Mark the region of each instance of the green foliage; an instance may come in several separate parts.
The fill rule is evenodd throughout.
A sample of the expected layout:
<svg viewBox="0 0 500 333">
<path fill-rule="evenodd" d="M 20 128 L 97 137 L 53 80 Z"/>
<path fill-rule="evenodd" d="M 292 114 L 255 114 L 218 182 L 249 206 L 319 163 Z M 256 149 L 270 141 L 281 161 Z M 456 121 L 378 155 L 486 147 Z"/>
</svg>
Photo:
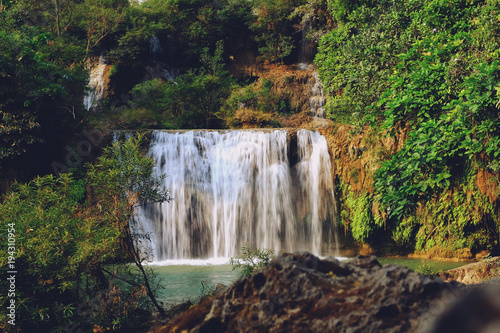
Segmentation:
<svg viewBox="0 0 500 333">
<path fill-rule="evenodd" d="M 228 96 L 233 80 L 223 68 L 223 42 L 218 42 L 213 55 L 209 54 L 209 48 L 203 49 L 200 57 L 204 67 L 194 70 L 190 70 L 186 73 L 178 76 L 175 80 L 165 82 L 159 79 L 155 79 L 139 83 L 130 91 L 131 99 L 127 106 L 113 110 L 118 112 L 121 125 L 125 128 L 159 128 L 163 127 L 174 128 L 220 128 L 222 124 L 220 120 L 220 109 Z"/>
<path fill-rule="evenodd" d="M 63 174 L 60 179 L 52 176 L 39 177 L 26 184 L 18 184 L 13 191 L 5 196 L 0 205 L 0 235 L 5 238 L 9 229 L 15 229 L 16 247 L 15 261 L 16 279 L 16 326 L 25 331 L 63 330 L 73 326 L 88 330 L 94 325 L 117 329 L 132 324 L 133 319 L 139 314 L 138 308 L 148 309 L 149 304 L 145 296 L 150 294 L 151 284 L 138 265 L 137 268 L 117 264 L 138 260 L 131 253 L 134 239 L 142 235 L 130 234 L 129 223 L 138 204 L 168 200 L 168 192 L 158 187 L 158 182 L 151 182 L 151 159 L 139 156 L 140 141 L 132 138 L 106 149 L 103 156 L 91 166 L 85 179 L 74 179 L 71 174 Z M 7 247 L 1 247 L 0 252 L 0 261 L 4 274 L 7 269 L 8 257 Z M 0 303 L 6 307 L 9 300 L 5 292 L 0 298 Z M 7 326 L 6 313 L 2 312 L 1 318 L 4 330 Z M 3 279 L 0 284 L 7 291 L 7 280 Z"/>
<path fill-rule="evenodd" d="M 253 24 L 249 27 L 256 33 L 253 37 L 255 41 L 259 43 L 259 50 L 263 58 L 271 62 L 282 62 L 284 58 L 290 55 L 294 47 L 292 36 L 293 30 L 292 23 L 289 18 L 297 2 L 290 0 L 255 0 L 253 6 L 253 11 L 255 16 Z"/>
<path fill-rule="evenodd" d="M 43 0 L 34 2 L 26 0 L 19 0 L 13 10 L 17 11 L 25 17 L 24 19 L 37 26 L 45 28 L 53 34 L 59 37 L 64 34 L 67 28 L 71 24 L 72 18 L 72 14 L 75 10 L 76 2 L 67 0 L 60 0 L 56 2 L 48 0 Z"/>
<path fill-rule="evenodd" d="M 499 219 L 491 202 L 474 188 L 473 181 L 477 170 L 470 162 L 474 157 L 475 153 L 473 144 L 477 137 L 477 130 L 465 125 L 466 119 L 454 113 L 451 117 L 442 116 L 437 122 L 431 119 L 422 123 L 417 130 L 411 132 L 402 150 L 397 153 L 377 171 L 375 178 L 375 188 L 380 195 L 379 199 L 383 206 L 389 213 L 390 218 L 395 224 L 394 237 L 397 242 L 410 244 L 414 242 L 417 250 L 425 250 L 435 245 L 459 248 L 483 248 L 495 245 L 491 231 L 491 222 Z M 455 187 L 457 191 L 450 195 L 446 190 Z M 469 195 L 474 190 L 474 196 Z M 486 138 L 480 141 L 487 142 Z M 425 202 L 425 207 L 420 206 Z"/>
<path fill-rule="evenodd" d="M 232 128 L 244 126 L 248 126 L 265 127 L 274 124 L 278 125 L 273 112 L 279 112 L 288 109 L 288 105 L 284 100 L 280 100 L 279 96 L 272 91 L 273 81 L 263 78 L 262 80 L 242 87 L 234 86 L 231 94 L 219 114 L 220 117 L 225 119 L 228 126 Z"/>
<path fill-rule="evenodd" d="M 194 302 L 197 303 L 201 302 L 204 299 L 208 297 L 212 296 L 217 289 L 217 287 L 215 284 L 211 283 L 207 280 L 203 280 L 202 282 L 201 280 L 200 294 L 198 298 L 198 302 Z"/>
<path fill-rule="evenodd" d="M 138 59 L 142 56 L 148 56 L 150 38 L 154 36 L 164 37 L 168 36 L 168 47 L 175 50 L 175 56 L 167 55 L 169 65 L 176 67 L 196 67 L 200 65 L 199 56 L 207 47 L 213 53 L 217 41 L 223 40 L 227 58 L 227 52 L 237 52 L 241 38 L 248 30 L 247 24 L 251 11 L 251 2 L 242 0 L 215 2 L 208 0 L 174 0 L 170 1 L 156 0 L 149 0 L 139 4 L 133 4 L 125 10 L 124 20 L 115 33 L 117 41 L 112 46 L 110 52 L 111 57 L 117 60 Z"/>
<path fill-rule="evenodd" d="M 100 0 L 84 0 L 76 6 L 76 10 L 78 19 L 78 27 L 86 36 L 86 51 L 88 55 L 92 49 L 93 49 L 103 42 L 111 34 L 115 32 L 124 19 L 124 8 L 127 4 L 127 2 L 122 0 L 108 0 L 104 1 Z"/>
<path fill-rule="evenodd" d="M 136 137 L 131 136 L 129 139 L 122 141 L 115 141 L 109 147 L 105 148 L 102 154 L 96 163 L 89 165 L 87 176 L 88 183 L 95 188 L 93 192 L 95 198 L 101 205 L 108 204 L 112 207 L 119 208 L 115 203 L 116 198 L 120 199 L 120 203 L 125 204 L 121 208 L 125 217 L 125 222 L 128 223 L 129 217 L 134 214 L 134 210 L 139 204 L 143 205 L 153 202 L 161 202 L 169 199 L 168 190 L 162 188 L 162 179 L 152 179 L 153 160 L 149 157 L 144 157 L 141 151 L 141 146 L 144 142 L 144 135 L 139 135 Z"/>
<path fill-rule="evenodd" d="M 118 124 L 121 129 L 182 128 L 220 128 L 221 125 L 217 114 L 222 104 L 228 95 L 232 79 L 223 69 L 223 64 L 221 59 L 222 49 L 222 43 L 218 43 L 219 46 L 216 50 L 214 56 L 207 55 L 207 48 L 201 56 L 207 67 L 203 67 L 196 70 L 190 70 L 186 73 L 176 77 L 175 81 L 164 81 L 158 78 L 141 82 L 133 87 L 128 97 L 127 105 L 115 108 L 114 103 L 104 109 Z"/>
<path fill-rule="evenodd" d="M 128 112 L 132 113 L 132 120 L 128 120 L 128 124 L 141 124 L 144 120 L 148 127 L 159 127 L 158 123 L 170 123 L 176 128 L 216 128 L 220 127 L 218 115 L 221 107 L 228 95 L 232 79 L 223 72 L 216 75 L 208 74 L 198 71 L 191 71 L 176 78 L 176 82 L 162 82 L 158 80 L 146 81 L 135 86 L 131 93 L 135 97 L 131 102 L 132 110 L 125 112 L 125 117 Z M 145 118 L 141 119 L 142 114 Z"/>
<path fill-rule="evenodd" d="M 306 38 L 315 43 L 318 43 L 321 37 L 326 34 L 328 27 L 331 23 L 332 19 L 330 11 L 328 9 L 328 1 L 324 0 L 310 0 L 306 2 L 299 3 L 289 17 L 290 20 L 300 19 L 300 23 L 299 28 L 304 30 L 306 34 Z"/>
<path fill-rule="evenodd" d="M 363 119 L 368 114 L 370 120 L 375 121 L 380 115 L 380 106 L 384 103 L 385 119 L 394 125 L 398 120 L 413 121 L 418 113 L 432 115 L 434 107 L 447 102 L 459 93 L 458 87 L 464 75 L 470 74 L 471 66 L 485 60 L 490 64 L 494 48 L 499 42 L 498 35 L 494 36 L 485 26 L 492 28 L 490 23 L 498 9 L 498 4 L 495 0 L 484 3 L 472 3 L 460 0 L 452 1 L 406 1 L 396 2 L 383 1 L 375 3 L 339 2 L 330 2 L 330 7 L 338 21 L 338 26 L 322 38 L 316 60 L 325 89 L 330 96 L 327 103 L 327 112 L 333 119 L 354 123 Z M 366 109 L 373 103 L 378 104 L 376 111 Z M 485 35 L 492 37 L 488 42 Z M 388 92 L 379 100 L 384 91 Z M 388 108 L 392 110 L 387 116 Z"/>
<path fill-rule="evenodd" d="M 223 60 L 224 45 L 222 40 L 217 41 L 213 55 L 211 55 L 208 47 L 203 48 L 200 57 L 200 61 L 202 65 L 203 70 L 202 71 L 209 74 L 214 75 L 218 75 L 225 74 L 224 69 L 224 58 Z"/>
<path fill-rule="evenodd" d="M 495 235 L 489 231 L 494 227 L 493 221 L 498 217 L 493 206 L 486 196 L 476 193 L 473 195 L 464 193 L 466 191 L 458 191 L 453 193 L 443 193 L 427 204 L 422 210 L 422 214 L 417 214 L 415 226 L 420 226 L 416 238 L 416 249 L 420 251 L 424 251 L 429 249 L 436 245 L 440 247 L 449 247 L 454 250 L 464 248 L 468 248 L 472 250 L 481 249 L 487 249 L 491 250 L 497 243 Z"/>
<path fill-rule="evenodd" d="M 139 107 L 137 108 L 124 108 L 123 112 L 120 109 L 120 114 L 119 119 L 120 123 L 120 127 L 126 129 L 149 129 L 162 128 L 162 118 L 160 114 L 146 108 Z"/>
<path fill-rule="evenodd" d="M 340 222 L 345 229 L 350 231 L 355 240 L 361 243 L 369 243 L 373 238 L 374 234 L 381 226 L 382 220 L 377 216 L 373 216 L 372 209 L 372 196 L 367 193 L 356 193 L 352 191 L 349 185 L 341 184 L 340 188 L 341 194 L 341 203 Z"/>
<path fill-rule="evenodd" d="M 360 125 L 367 121 L 392 135 L 403 130 L 408 133 L 402 149 L 389 158 L 376 173 L 374 185 L 375 191 L 373 204 L 380 204 L 380 210 L 387 214 L 386 225 L 398 245 L 425 252 L 435 246 L 477 250 L 494 246 L 500 225 L 491 194 L 489 200 L 481 193 L 474 181 L 475 174 L 489 166 L 493 181 L 498 181 L 498 172 L 495 166 L 500 164 L 500 124 L 498 119 L 500 82 L 498 56 L 500 37 L 495 26 L 500 10 L 499 1 L 470 2 L 462 0 L 432 0 L 424 1 L 402 0 L 404 1 L 361 2 L 329 1 L 329 7 L 336 22 L 335 28 L 322 38 L 316 60 L 328 98 L 326 108 L 327 114 L 335 120 Z M 370 226 L 368 210 L 355 204 L 356 200 L 348 196 L 345 200 L 344 217 L 352 219 L 351 225 Z M 353 236 L 365 242 L 373 241 L 375 235 L 358 228 L 352 228 Z"/>
<path fill-rule="evenodd" d="M 490 65 L 482 64 L 457 87 L 461 90 L 455 100 L 434 103 L 431 99 L 408 97 L 403 97 L 404 100 L 410 100 L 416 112 L 414 130 L 410 132 L 403 148 L 381 167 L 375 178 L 375 187 L 381 195 L 381 201 L 384 207 L 390 207 L 390 216 L 399 220 L 414 212 L 417 202 L 424 200 L 430 200 L 433 194 L 460 182 L 463 171 L 477 154 L 485 153 L 491 162 L 499 159 L 500 122 L 494 115 L 498 110 L 496 105 L 498 100 L 496 88 L 500 83 L 498 63 L 494 62 Z M 395 98 L 390 101 L 391 107 L 385 113 L 390 116 L 399 112 L 391 106 L 398 105 L 400 99 Z M 412 94 L 421 94 L 411 86 Z M 426 96 L 437 96 L 428 91 Z M 393 120 L 388 116 L 387 120 L 391 125 Z"/>
<path fill-rule="evenodd" d="M 236 110 L 242 107 L 260 110 L 264 112 L 268 112 L 276 110 L 279 99 L 271 90 L 273 82 L 264 78 L 260 83 L 258 82 L 248 85 L 238 89 L 234 89 L 233 92 L 227 101 L 228 115 L 231 115 Z"/>
<path fill-rule="evenodd" d="M 415 270 L 415 272 L 420 274 L 427 275 L 437 275 L 440 273 L 440 269 L 431 261 L 423 261 Z"/>
<path fill-rule="evenodd" d="M 133 88 L 131 92 L 132 98 L 132 106 L 138 107 L 142 107 L 146 109 L 150 110 L 156 113 L 160 113 L 165 110 L 168 106 L 169 102 L 169 98 L 168 94 L 171 83 L 166 83 L 159 79 L 154 79 L 140 83 Z"/>
<path fill-rule="evenodd" d="M 269 265 L 271 258 L 271 256 L 275 253 L 271 250 L 261 249 L 253 249 L 249 246 L 242 246 L 242 254 L 236 257 L 232 257 L 229 263 L 233 266 L 233 270 L 236 269 L 242 268 L 241 272 L 242 276 L 249 276 L 253 274 L 255 270 L 261 267 Z"/>
<path fill-rule="evenodd" d="M 45 142 L 53 144 L 51 132 L 60 131 L 60 136 L 64 136 L 68 132 L 65 128 L 72 122 L 81 109 L 82 105 L 78 98 L 83 96 L 84 79 L 82 74 L 81 67 L 70 70 L 51 62 L 52 51 L 47 49 L 47 44 L 52 38 L 51 34 L 38 33 L 33 36 L 29 36 L 18 33 L 8 33 L 0 30 L 0 143 L 0 159 L 14 158 L 27 152 L 33 144 Z"/>
<path fill-rule="evenodd" d="M 328 1 L 333 16 L 337 18 L 337 27 L 328 33 L 321 39 L 315 61 L 326 93 L 329 95 L 325 109 L 329 117 L 339 122 L 358 123 L 364 119 L 366 107 L 377 101 L 379 97 L 389 86 L 388 79 L 393 72 L 393 68 L 397 60 L 397 55 L 407 49 L 408 45 L 419 33 L 410 19 L 420 7 L 420 1 L 382 1 L 376 2 Z"/>
<path fill-rule="evenodd" d="M 60 179 L 56 179 L 51 176 L 35 179 L 31 183 L 18 186 L 17 190 L 5 197 L 0 207 L 1 229 L 0 233 L 5 237 L 10 224 L 16 232 L 16 252 L 15 267 L 19 273 L 16 280 L 16 300 L 18 312 L 16 314 L 22 322 L 17 324 L 22 327 L 29 327 L 37 323 L 41 329 L 51 324 L 68 322 L 65 313 L 56 310 L 66 307 L 76 307 L 71 300 L 78 285 L 77 280 L 81 270 L 88 265 L 90 260 L 80 262 L 87 247 L 77 247 L 77 240 L 90 235 L 79 228 L 80 219 L 74 217 L 77 201 L 73 199 L 74 181 L 69 174 Z M 4 246 L 1 250 L 2 269 L 6 269 L 8 259 L 7 250 Z M 1 298 L 2 307 L 9 301 L 4 293 Z M 107 237 L 106 233 L 102 235 L 95 235 L 100 239 Z M 88 239 L 88 244 L 92 243 L 93 239 Z M 7 323 L 6 316 L 1 321 Z M 7 288 L 3 280 L 2 286 Z"/>
</svg>

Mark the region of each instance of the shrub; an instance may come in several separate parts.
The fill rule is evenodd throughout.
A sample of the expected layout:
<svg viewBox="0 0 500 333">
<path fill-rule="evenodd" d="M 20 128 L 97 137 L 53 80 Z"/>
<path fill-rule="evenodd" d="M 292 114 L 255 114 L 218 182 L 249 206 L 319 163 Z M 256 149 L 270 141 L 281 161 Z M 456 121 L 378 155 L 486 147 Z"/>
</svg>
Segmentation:
<svg viewBox="0 0 500 333">
<path fill-rule="evenodd" d="M 438 275 L 441 270 L 431 261 L 423 261 L 415 270 L 417 273 L 425 275 Z"/>
<path fill-rule="evenodd" d="M 159 181 L 151 180 L 152 160 L 139 154 L 141 139 L 131 138 L 107 148 L 95 164 L 90 165 L 85 179 L 75 180 L 71 174 L 62 174 L 59 179 L 52 176 L 39 177 L 26 184 L 18 184 L 13 191 L 5 196 L 0 204 L 0 234 L 4 237 L 9 234 L 9 228 L 15 230 L 15 260 L 10 259 L 7 247 L 0 248 L 0 263 L 4 269 L 12 261 L 10 269 L 17 271 L 15 296 L 16 306 L 16 326 L 23 331 L 56 331 L 80 329 L 91 330 L 93 325 L 113 329 L 123 328 L 134 324 L 134 317 L 154 305 L 161 311 L 154 297 L 155 288 L 150 273 L 140 265 L 144 256 L 135 249 L 134 241 L 144 236 L 130 232 L 130 228 L 137 205 L 168 200 L 168 193 L 159 187 Z M 0 297 L 0 304 L 5 308 L 13 298 L 4 293 Z M 7 325 L 6 311 L 0 314 L 1 325 Z M 1 279 L 0 286 L 5 290 L 9 290 L 6 279 Z M 123 265 L 132 262 L 137 265 Z"/>
<path fill-rule="evenodd" d="M 255 270 L 261 267 L 269 265 L 271 258 L 271 256 L 275 253 L 271 250 L 259 249 L 253 249 L 248 246 L 242 247 L 242 254 L 236 257 L 232 257 L 230 260 L 230 264 L 233 265 L 233 269 L 243 268 L 241 272 L 242 276 L 249 276 L 253 274 Z"/>
</svg>

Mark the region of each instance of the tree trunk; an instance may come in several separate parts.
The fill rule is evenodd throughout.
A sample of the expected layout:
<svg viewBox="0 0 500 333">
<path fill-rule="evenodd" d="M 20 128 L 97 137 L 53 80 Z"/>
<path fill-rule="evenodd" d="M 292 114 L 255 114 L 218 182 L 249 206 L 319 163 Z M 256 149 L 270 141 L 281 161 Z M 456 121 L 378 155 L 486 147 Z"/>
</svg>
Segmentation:
<svg viewBox="0 0 500 333">
<path fill-rule="evenodd" d="M 154 306 L 155 306 L 162 317 L 166 317 L 166 313 L 164 309 L 159 305 L 151 289 L 147 275 L 142 265 L 141 259 L 139 254 L 135 248 L 129 225 L 127 223 L 126 230 L 126 237 L 128 241 L 128 249 L 130 254 L 133 258 L 136 265 L 139 269 L 144 279 L 144 284 L 146 288 L 148 296 L 149 296 Z"/>
<path fill-rule="evenodd" d="M 55 9 L 55 13 L 56 27 L 57 36 L 60 37 L 60 15 L 59 0 L 54 0 Z"/>
</svg>

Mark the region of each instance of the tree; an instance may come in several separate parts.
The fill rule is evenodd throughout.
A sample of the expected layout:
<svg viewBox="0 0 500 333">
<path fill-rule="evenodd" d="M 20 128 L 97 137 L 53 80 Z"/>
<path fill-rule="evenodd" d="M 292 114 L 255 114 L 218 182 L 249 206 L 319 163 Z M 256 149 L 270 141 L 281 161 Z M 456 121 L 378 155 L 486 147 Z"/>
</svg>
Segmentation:
<svg viewBox="0 0 500 333">
<path fill-rule="evenodd" d="M 136 138 L 132 137 L 122 142 L 115 142 L 109 147 L 105 149 L 103 154 L 96 163 L 90 166 L 87 176 L 90 184 L 94 189 L 94 203 L 104 208 L 110 213 L 107 217 L 111 223 L 124 233 L 122 240 L 122 248 L 126 250 L 127 258 L 135 263 L 143 278 L 143 283 L 152 302 L 162 316 L 166 314 L 157 302 L 142 262 L 147 259 L 134 244 L 148 235 L 137 235 L 131 231 L 131 223 L 136 223 L 135 214 L 139 205 L 144 205 L 171 200 L 168 189 L 163 189 L 161 179 L 152 179 L 153 159 L 142 156 L 140 149 L 145 135 L 140 135 Z"/>
<path fill-rule="evenodd" d="M 259 50 L 263 58 L 272 62 L 282 62 L 284 58 L 291 54 L 293 47 L 293 40 L 291 36 L 293 33 L 293 25 L 288 19 L 294 9 L 294 2 L 291 0 L 280 0 L 276 1 L 266 0 L 257 0 L 254 6 L 255 20 L 250 28 L 256 33 L 254 40 L 259 43 Z"/>
<path fill-rule="evenodd" d="M 204 67 L 193 69 L 175 78 L 175 82 L 163 82 L 158 79 L 148 81 L 137 84 L 131 91 L 133 98 L 130 104 L 132 108 L 131 112 L 147 109 L 154 112 L 150 120 L 156 120 L 154 115 L 160 115 L 164 123 L 176 128 L 216 128 L 220 127 L 218 114 L 222 106 L 229 95 L 231 85 L 233 81 L 228 72 L 222 69 L 224 65 L 222 60 L 223 44 L 220 40 L 216 45 L 216 49 L 213 56 L 209 54 L 208 48 L 204 48 L 200 57 Z"/>
<path fill-rule="evenodd" d="M 75 121 L 76 115 L 81 107 L 81 100 L 85 79 L 80 67 L 76 66 L 71 70 L 57 65 L 45 59 L 47 45 L 47 41 L 51 40 L 50 34 L 40 33 L 30 36 L 21 33 L 0 31 L 0 140 L 2 144 L 0 148 L 0 159 L 9 159 L 23 154 L 35 143 L 50 141 L 50 136 L 58 132 L 59 138 L 69 129 L 68 122 Z"/>
<path fill-rule="evenodd" d="M 275 253 L 271 250 L 265 249 L 253 249 L 249 246 L 243 246 L 241 255 L 231 258 L 229 263 L 233 266 L 233 270 L 236 269 L 242 268 L 241 275 L 246 277 L 252 275 L 255 271 L 255 270 L 269 265 L 271 260 L 271 256 Z"/>
<path fill-rule="evenodd" d="M 151 179 L 152 160 L 139 154 L 141 138 L 132 138 L 123 142 L 116 142 L 104 152 L 95 164 L 90 165 L 85 179 L 75 179 L 71 174 L 63 174 L 60 179 L 52 176 L 39 177 L 28 183 L 17 185 L 14 191 L 6 195 L 0 205 L 0 234 L 2 238 L 15 237 L 15 255 L 10 254 L 7 247 L 0 248 L 0 263 L 4 274 L 11 261 L 10 270 L 17 270 L 15 299 L 5 293 L 0 296 L 1 306 L 8 306 L 13 298 L 16 305 L 16 326 L 25 331 L 35 331 L 64 330 L 80 328 L 87 329 L 97 326 L 107 327 L 115 329 L 128 324 L 138 313 L 138 308 L 146 306 L 145 297 L 164 315 L 163 310 L 154 298 L 154 287 L 147 271 L 142 265 L 145 256 L 135 248 L 134 242 L 139 236 L 130 231 L 130 223 L 134 223 L 134 212 L 138 205 L 170 199 L 167 191 L 160 187 L 160 181 Z M 1 318 L 4 330 L 8 327 L 6 313 L 2 311 Z M 3 279 L 0 285 L 8 290 L 7 280 Z M 137 270 L 125 263 L 136 263 Z"/>
<path fill-rule="evenodd" d="M 85 31 L 86 37 L 86 51 L 88 56 L 91 50 L 101 43 L 109 34 L 115 31 L 123 20 L 125 14 L 124 9 L 127 3 L 119 0 L 110 0 L 105 2 L 97 0 L 84 0 L 78 7 L 78 17 L 80 21 L 79 24 L 82 30 Z"/>
<path fill-rule="evenodd" d="M 18 10 L 22 13 L 24 22 L 26 25 L 33 26 L 37 26 L 41 28 L 46 28 L 58 37 L 62 36 L 73 22 L 74 19 L 73 14 L 76 1 L 72 0 L 45 0 L 35 1 L 21 0 L 16 2 L 16 10 Z"/>
</svg>

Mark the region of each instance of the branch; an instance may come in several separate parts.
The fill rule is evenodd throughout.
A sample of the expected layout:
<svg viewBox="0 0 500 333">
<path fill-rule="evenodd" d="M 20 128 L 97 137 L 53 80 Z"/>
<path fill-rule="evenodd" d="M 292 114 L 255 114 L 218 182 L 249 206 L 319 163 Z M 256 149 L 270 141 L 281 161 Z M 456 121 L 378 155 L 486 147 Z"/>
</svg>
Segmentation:
<svg viewBox="0 0 500 333">
<path fill-rule="evenodd" d="M 70 107 L 73 109 L 71 109 L 68 107 L 64 106 L 60 106 L 60 107 L 65 109 L 69 111 L 73 116 L 74 120 L 76 118 L 75 113 L 74 106 Z"/>
<path fill-rule="evenodd" d="M 102 270 L 112 276 L 112 277 L 122 281 L 130 285 L 135 287 L 136 285 L 133 283 L 125 279 L 118 276 L 117 273 L 118 272 L 113 273 L 103 268 L 101 268 Z"/>
</svg>

